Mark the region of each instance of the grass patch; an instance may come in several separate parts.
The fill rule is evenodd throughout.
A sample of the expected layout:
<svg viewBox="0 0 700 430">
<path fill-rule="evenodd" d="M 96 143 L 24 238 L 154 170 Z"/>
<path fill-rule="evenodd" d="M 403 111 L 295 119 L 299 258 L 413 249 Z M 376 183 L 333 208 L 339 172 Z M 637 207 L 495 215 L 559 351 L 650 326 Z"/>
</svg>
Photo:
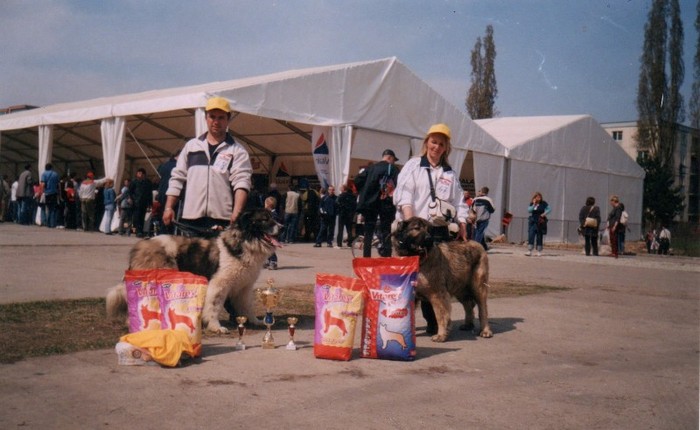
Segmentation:
<svg viewBox="0 0 700 430">
<path fill-rule="evenodd" d="M 84 350 L 96 350 L 114 347 L 119 337 L 127 332 L 126 324 L 110 321 L 106 316 L 105 299 L 80 299 L 71 300 L 43 301 L 0 305 L 0 346 L 0 363 L 11 363 L 29 357 L 44 356 L 67 353 Z"/>
<path fill-rule="evenodd" d="M 88 299 L 47 301 L 6 304 L 0 306 L 0 363 L 7 364 L 31 357 L 47 356 L 87 350 L 112 349 L 120 337 L 128 332 L 125 322 L 115 322 L 107 318 L 105 310 L 105 301 L 102 297 Z M 315 310 L 313 290 L 314 286 L 310 285 L 293 285 L 285 287 L 278 307 L 274 313 L 277 320 L 275 331 L 286 326 L 286 317 L 292 315 L 300 317 L 299 328 L 312 328 Z M 490 284 L 489 298 L 514 297 L 564 290 L 566 288 L 509 282 Z M 258 314 L 263 315 L 263 308 L 258 308 Z M 228 318 L 227 313 L 220 316 L 224 320 Z M 225 324 L 232 330 L 234 324 Z M 206 333 L 205 337 L 217 336 Z M 233 334 L 225 336 L 237 336 Z"/>
</svg>

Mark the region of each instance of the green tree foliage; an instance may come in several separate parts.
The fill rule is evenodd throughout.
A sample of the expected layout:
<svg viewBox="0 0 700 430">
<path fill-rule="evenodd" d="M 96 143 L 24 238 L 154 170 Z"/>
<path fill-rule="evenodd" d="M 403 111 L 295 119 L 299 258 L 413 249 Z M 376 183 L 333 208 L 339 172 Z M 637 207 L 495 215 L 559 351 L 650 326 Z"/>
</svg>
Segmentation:
<svg viewBox="0 0 700 430">
<path fill-rule="evenodd" d="M 638 161 L 646 172 L 643 197 L 644 218 L 650 225 L 654 225 L 660 222 L 667 226 L 672 224 L 674 217 L 684 209 L 680 186 L 674 186 L 674 177 L 671 169 L 661 165 L 660 160 L 651 157 L 647 157 Z"/>
<path fill-rule="evenodd" d="M 660 221 L 669 222 L 682 210 L 682 199 L 680 187 L 673 187 L 673 157 L 677 127 L 685 118 L 684 102 L 680 90 L 684 79 L 683 48 L 683 29 L 678 0 L 652 0 L 645 29 L 638 88 L 637 103 L 639 117 L 637 122 L 638 130 L 637 141 L 638 149 L 648 154 L 640 164 L 645 170 L 644 205 L 646 218 L 652 222 Z"/>
<path fill-rule="evenodd" d="M 493 36 L 493 27 L 488 24 L 483 41 L 479 36 L 471 53 L 471 64 L 472 68 L 471 77 L 471 85 L 468 91 L 466 101 L 466 108 L 472 119 L 476 119 L 491 118 L 498 114 L 495 109 L 495 100 L 497 96 L 497 88 L 495 72 L 495 63 L 496 51 Z"/>
</svg>

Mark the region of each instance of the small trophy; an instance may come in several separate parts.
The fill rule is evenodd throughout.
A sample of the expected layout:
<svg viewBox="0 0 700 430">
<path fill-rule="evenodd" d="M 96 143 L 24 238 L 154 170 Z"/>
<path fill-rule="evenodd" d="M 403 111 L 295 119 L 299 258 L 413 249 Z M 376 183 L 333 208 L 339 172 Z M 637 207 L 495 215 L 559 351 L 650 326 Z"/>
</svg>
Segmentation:
<svg viewBox="0 0 700 430">
<path fill-rule="evenodd" d="M 236 350 L 244 350 L 246 349 L 246 345 L 244 343 L 242 339 L 245 332 L 245 324 L 247 321 L 247 317 L 245 316 L 239 316 L 235 318 L 238 323 L 238 334 L 239 336 L 238 341 L 235 347 Z"/>
<path fill-rule="evenodd" d="M 288 316 L 287 321 L 289 325 L 288 329 L 290 337 L 290 339 L 286 347 L 287 350 L 297 350 L 297 347 L 294 341 L 295 328 L 295 324 L 299 321 L 297 317 L 289 317 Z"/>
<path fill-rule="evenodd" d="M 265 316 L 263 321 L 267 329 L 262 341 L 262 349 L 275 349 L 274 339 L 271 330 L 271 328 L 275 322 L 272 311 L 274 307 L 276 307 L 280 298 L 280 291 L 274 287 L 274 281 L 271 277 L 267 282 L 268 286 L 264 289 L 257 289 L 256 292 L 258 298 L 265 309 Z"/>
</svg>

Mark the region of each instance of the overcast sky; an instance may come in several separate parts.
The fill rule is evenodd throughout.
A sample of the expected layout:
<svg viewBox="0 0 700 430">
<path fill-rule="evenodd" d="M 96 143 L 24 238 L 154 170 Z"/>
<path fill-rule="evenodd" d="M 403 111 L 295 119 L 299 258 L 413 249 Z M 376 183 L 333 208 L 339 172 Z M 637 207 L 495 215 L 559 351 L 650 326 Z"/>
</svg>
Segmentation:
<svg viewBox="0 0 700 430">
<path fill-rule="evenodd" d="M 398 0 L 392 1 L 370 0 L 305 1 L 285 0 L 218 1 L 132 0 L 0 0 L 0 107 L 22 104 L 43 105 L 252 76 L 288 70 L 384 58 L 394 56 L 463 111 L 471 73 L 469 57 L 477 37 L 484 36 L 486 25 L 493 24 L 496 49 L 497 109 L 502 116 L 589 114 L 600 122 L 636 120 L 635 100 L 644 27 L 651 0 Z M 686 71 L 683 95 L 689 101 L 697 36 L 694 27 L 697 0 L 680 0 L 685 34 L 684 54 Z"/>
</svg>

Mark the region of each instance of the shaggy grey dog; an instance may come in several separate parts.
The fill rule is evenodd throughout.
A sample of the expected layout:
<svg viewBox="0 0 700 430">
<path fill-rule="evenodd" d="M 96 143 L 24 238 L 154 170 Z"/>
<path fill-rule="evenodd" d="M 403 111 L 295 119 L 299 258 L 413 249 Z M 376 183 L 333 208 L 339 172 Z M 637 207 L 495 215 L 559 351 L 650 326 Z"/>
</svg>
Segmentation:
<svg viewBox="0 0 700 430">
<path fill-rule="evenodd" d="M 279 244 L 275 238 L 279 232 L 279 226 L 266 209 L 256 209 L 242 213 L 235 225 L 214 238 L 209 239 L 162 235 L 140 241 L 131 249 L 129 261 L 129 270 L 169 268 L 192 273 L 206 277 L 209 281 L 202 317 L 208 331 L 228 334 L 228 329 L 221 326 L 218 317 L 223 308 L 224 301 L 229 297 L 237 314 L 247 316 L 249 321 L 260 324 L 254 313 L 254 294 L 253 287 L 265 262 Z M 127 307 L 125 286 L 123 282 L 109 290 L 106 300 L 107 315 L 113 318 L 126 316 Z"/>
<path fill-rule="evenodd" d="M 431 339 L 436 342 L 445 342 L 450 332 L 451 314 L 450 296 L 454 297 L 463 305 L 465 312 L 465 324 L 459 328 L 463 330 L 472 330 L 474 326 L 473 309 L 476 303 L 478 307 L 480 326 L 480 337 L 489 338 L 493 335 L 489 325 L 487 304 L 489 267 L 487 254 L 481 245 L 476 242 L 449 241 L 435 244 L 430 233 L 430 224 L 422 218 L 415 217 L 399 223 L 392 237 L 392 245 L 397 256 L 420 256 L 420 268 L 416 288 L 416 294 L 422 300 L 427 300 L 432 304 L 437 321 L 437 333 Z"/>
</svg>

